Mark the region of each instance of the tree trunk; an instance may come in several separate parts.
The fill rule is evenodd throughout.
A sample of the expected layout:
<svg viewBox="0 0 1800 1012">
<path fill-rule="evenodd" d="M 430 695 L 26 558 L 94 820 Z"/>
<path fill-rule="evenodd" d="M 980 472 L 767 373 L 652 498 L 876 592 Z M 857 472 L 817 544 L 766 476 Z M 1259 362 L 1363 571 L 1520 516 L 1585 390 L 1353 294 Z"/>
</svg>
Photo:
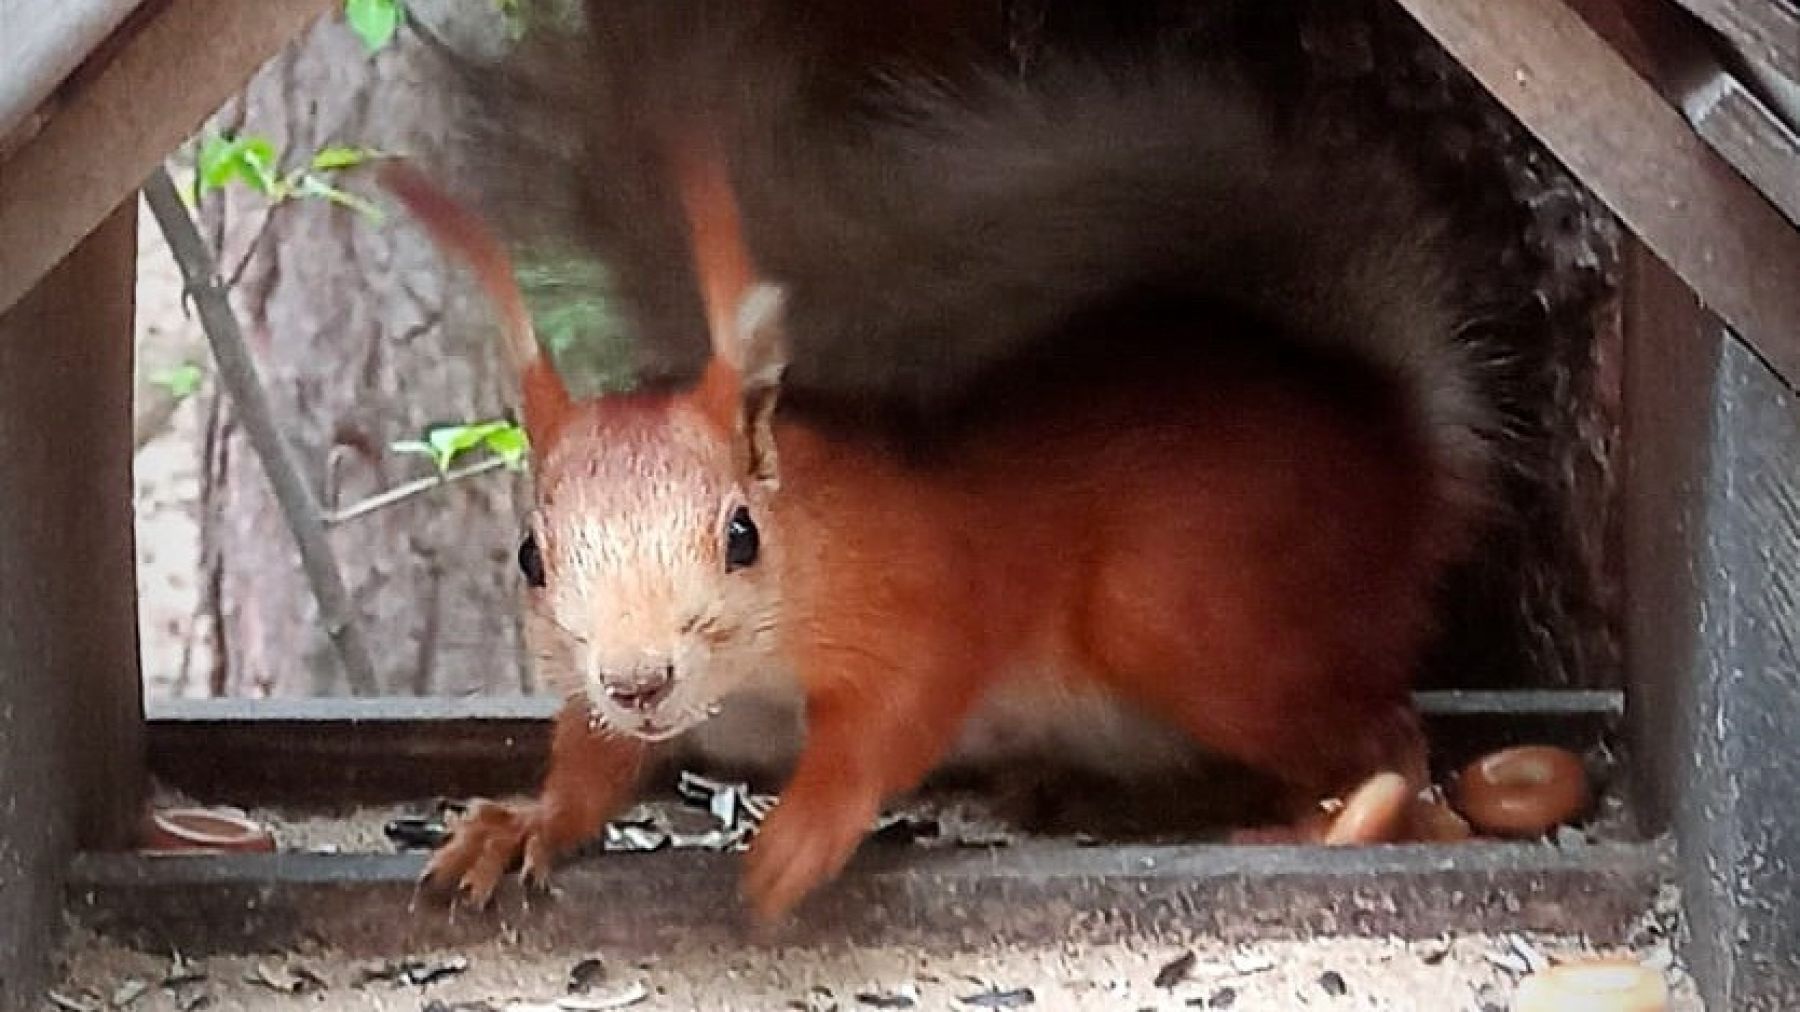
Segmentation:
<svg viewBox="0 0 1800 1012">
<path fill-rule="evenodd" d="M 431 424 L 498 417 L 512 400 L 512 382 L 498 354 L 490 316 L 463 272 L 446 262 L 399 211 L 379 223 L 320 199 L 293 199 L 276 206 L 243 185 L 204 198 L 202 222 L 227 276 L 243 264 L 232 299 L 281 426 L 322 502 L 334 484 L 341 506 L 431 471 L 430 461 L 389 449 Z M 331 540 L 386 695 L 452 695 L 530 690 L 519 632 L 518 583 L 512 563 L 527 486 L 510 472 L 496 471 L 423 494 L 333 529 Z M 347 694 L 348 690 L 286 524 L 228 400 L 213 405 L 202 507 L 207 574 L 219 638 L 213 691 L 234 696 Z M 269 137 L 289 171 L 329 144 L 427 156 L 440 146 L 454 119 L 440 84 L 451 71 L 417 33 L 403 26 L 390 46 L 372 56 L 339 17 L 326 17 L 269 63 L 214 123 L 215 129 Z M 409 13 L 460 44 L 498 44 L 504 27 L 492 4 L 409 3 Z M 340 185 L 372 200 L 380 195 L 365 171 L 339 176 Z"/>
</svg>

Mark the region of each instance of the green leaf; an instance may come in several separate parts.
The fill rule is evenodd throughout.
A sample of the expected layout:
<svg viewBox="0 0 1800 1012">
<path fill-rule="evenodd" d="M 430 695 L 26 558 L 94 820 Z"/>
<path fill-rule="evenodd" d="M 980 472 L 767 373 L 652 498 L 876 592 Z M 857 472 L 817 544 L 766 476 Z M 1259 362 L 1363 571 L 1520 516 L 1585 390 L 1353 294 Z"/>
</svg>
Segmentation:
<svg viewBox="0 0 1800 1012">
<path fill-rule="evenodd" d="M 483 440 L 484 447 L 491 453 L 503 460 L 508 467 L 516 469 L 520 467 L 529 448 L 528 440 L 525 431 L 520 427 L 507 423 L 487 435 Z"/>
<path fill-rule="evenodd" d="M 398 28 L 401 17 L 400 0 L 345 0 L 345 16 L 350 26 L 370 51 L 379 51 L 391 41 Z"/>
<path fill-rule="evenodd" d="M 274 169 L 277 159 L 274 143 L 260 136 L 231 137 L 215 135 L 208 138 L 202 146 L 197 161 L 197 194 L 202 195 L 212 189 L 222 188 L 234 180 L 240 181 L 266 195 L 275 195 L 279 185 Z"/>
<path fill-rule="evenodd" d="M 271 141 L 260 137 L 244 138 L 239 156 L 240 170 L 239 175 L 250 185 L 266 194 L 272 193 L 276 187 L 275 167 L 277 162 L 277 154 Z"/>
<path fill-rule="evenodd" d="M 197 392 L 204 379 L 205 373 L 199 366 L 191 363 L 182 364 L 156 371 L 149 376 L 150 382 L 164 389 L 177 400 L 184 400 Z"/>
<path fill-rule="evenodd" d="M 317 152 L 312 158 L 311 167 L 314 172 L 328 172 L 356 167 L 369 161 L 382 157 L 382 152 L 369 148 L 342 146 L 328 146 Z"/>
<path fill-rule="evenodd" d="M 511 427 L 511 423 L 501 420 L 435 427 L 427 432 L 425 442 L 440 472 L 445 471 L 464 453 L 485 445 L 490 436 Z"/>
</svg>

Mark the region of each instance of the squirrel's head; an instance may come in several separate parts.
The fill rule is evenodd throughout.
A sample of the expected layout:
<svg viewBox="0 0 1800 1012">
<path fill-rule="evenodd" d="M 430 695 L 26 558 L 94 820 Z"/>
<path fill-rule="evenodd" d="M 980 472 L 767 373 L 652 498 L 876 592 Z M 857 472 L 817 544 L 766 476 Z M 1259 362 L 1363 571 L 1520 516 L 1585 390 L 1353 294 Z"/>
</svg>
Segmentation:
<svg viewBox="0 0 1800 1012">
<path fill-rule="evenodd" d="M 649 740 L 672 737 L 700 722 L 771 654 L 779 599 L 776 559 L 783 548 L 769 529 L 777 479 L 772 417 L 785 357 L 779 289 L 754 283 L 733 200 L 717 159 L 678 164 L 714 354 L 698 384 L 678 393 L 633 392 L 575 402 L 537 342 L 505 253 L 474 217 L 401 162 L 384 165 L 382 180 L 441 244 L 468 261 L 499 312 L 510 360 L 521 378 L 524 426 L 530 441 L 536 500 L 516 555 L 529 595 L 527 634 L 541 674 L 564 691 L 585 693 L 600 724 Z"/>
</svg>

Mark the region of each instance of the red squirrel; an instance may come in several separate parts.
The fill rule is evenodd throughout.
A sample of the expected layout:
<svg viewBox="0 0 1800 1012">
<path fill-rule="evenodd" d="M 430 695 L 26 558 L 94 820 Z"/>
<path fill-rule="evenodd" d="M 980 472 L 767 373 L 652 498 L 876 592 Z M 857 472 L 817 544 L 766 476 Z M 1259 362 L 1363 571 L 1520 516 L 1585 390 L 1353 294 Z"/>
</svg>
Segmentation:
<svg viewBox="0 0 1800 1012">
<path fill-rule="evenodd" d="M 748 854 L 744 888 L 759 919 L 776 919 L 843 868 L 887 799 L 920 783 L 991 688 L 1008 680 L 1101 685 L 1180 726 L 1204 745 L 1281 777 L 1306 802 L 1339 792 L 1384 769 L 1424 786 L 1425 752 L 1407 689 L 1431 614 L 1430 588 L 1444 551 L 1430 439 L 1378 380 L 1346 385 L 1336 370 L 1300 368 L 1231 332 L 1242 321 L 1139 317 L 1127 336 L 1096 320 L 1098 335 L 1170 353 L 1151 369 L 1097 365 L 996 378 L 968 419 L 907 450 L 799 410 L 775 410 L 783 360 L 780 288 L 759 285 L 720 165 L 702 159 L 683 176 L 715 357 L 693 389 L 571 400 L 535 343 L 496 246 L 420 180 L 390 168 L 387 182 L 444 244 L 469 257 L 501 307 L 523 387 L 539 504 L 520 552 L 538 630 L 581 679 L 556 729 L 550 769 L 538 801 L 518 807 L 481 803 L 427 869 L 483 903 L 514 860 L 534 879 L 629 801 L 645 745 L 689 729 L 760 668 L 788 668 L 805 689 L 806 750 Z"/>
<path fill-rule="evenodd" d="M 732 697 L 790 679 L 804 697 L 805 747 L 747 857 L 743 890 L 757 919 L 775 921 L 842 870 L 888 798 L 916 786 L 993 700 L 1034 700 L 1047 714 L 1100 693 L 1286 783 L 1296 815 L 1387 771 L 1415 790 L 1426 785 L 1425 747 L 1408 689 L 1432 625 L 1435 584 L 1468 544 L 1481 515 L 1487 468 L 1483 413 L 1462 351 L 1441 234 L 1387 160 L 1334 164 L 1226 88 L 1168 68 L 1117 74 L 1071 63 L 1020 81 L 979 74 L 966 88 L 892 87 L 892 115 L 831 139 L 803 124 L 774 142 L 747 129 L 754 102 L 709 121 L 680 108 L 643 135 L 685 142 L 642 160 L 654 179 L 619 186 L 648 200 L 665 190 L 681 226 L 679 239 L 619 240 L 625 302 L 649 331 L 678 329 L 683 313 L 659 315 L 676 280 L 693 284 L 710 355 L 692 384 L 575 400 L 539 350 L 500 245 L 477 218 L 398 162 L 383 171 L 388 186 L 447 250 L 467 261 L 496 304 L 522 389 L 537 501 L 518 559 L 529 587 L 528 630 L 541 670 L 569 693 L 539 798 L 521 806 L 479 802 L 425 872 L 482 904 L 516 862 L 532 882 L 629 802 L 649 745 L 698 729 Z M 597 247 L 635 229 L 598 172 L 580 181 Z M 623 140 L 597 127 L 576 151 Z M 655 257 L 680 247 L 680 269 Z"/>
</svg>

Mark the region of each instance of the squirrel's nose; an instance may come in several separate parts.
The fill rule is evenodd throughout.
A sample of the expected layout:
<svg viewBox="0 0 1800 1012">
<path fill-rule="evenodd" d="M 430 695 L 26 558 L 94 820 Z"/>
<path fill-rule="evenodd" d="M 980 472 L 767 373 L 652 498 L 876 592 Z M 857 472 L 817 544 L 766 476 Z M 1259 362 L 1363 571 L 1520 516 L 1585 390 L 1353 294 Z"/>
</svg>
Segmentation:
<svg viewBox="0 0 1800 1012">
<path fill-rule="evenodd" d="M 602 680 L 607 697 L 621 707 L 636 710 L 649 710 L 666 699 L 672 689 L 674 678 L 674 664 L 646 665 L 625 673 L 607 675 Z"/>
</svg>

